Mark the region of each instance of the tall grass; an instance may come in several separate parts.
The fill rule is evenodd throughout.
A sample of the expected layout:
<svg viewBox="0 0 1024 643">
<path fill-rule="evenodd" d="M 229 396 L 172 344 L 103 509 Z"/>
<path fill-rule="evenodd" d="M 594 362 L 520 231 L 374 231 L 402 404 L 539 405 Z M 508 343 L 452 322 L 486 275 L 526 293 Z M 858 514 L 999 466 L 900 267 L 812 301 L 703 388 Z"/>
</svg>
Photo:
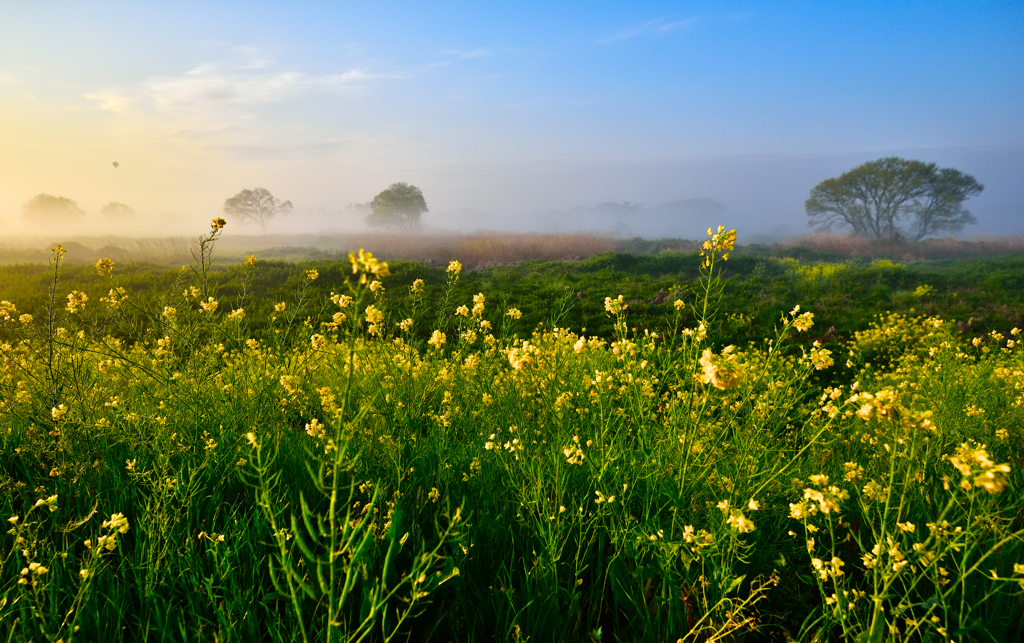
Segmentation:
<svg viewBox="0 0 1024 643">
<path fill-rule="evenodd" d="M 296 235 L 265 237 L 240 237 L 228 240 L 226 252 L 258 252 L 263 256 L 291 259 L 304 248 L 318 250 L 323 258 L 345 256 L 349 250 L 364 246 L 373 247 L 378 254 L 392 261 L 416 261 L 427 265 L 442 266 L 453 260 L 459 260 L 470 270 L 537 259 L 558 260 L 578 260 L 616 249 L 618 243 L 612 237 L 583 233 L 556 234 L 479 232 L 471 234 L 445 233 L 404 234 L 381 232 L 359 234 L 309 235 Z"/>
<path fill-rule="evenodd" d="M 782 315 L 774 335 L 744 347 L 709 345 L 724 285 L 718 277 L 736 236 L 719 228 L 704 244 L 696 299 L 675 302 L 664 333 L 634 331 L 624 297 L 604 300 L 615 331 L 611 342 L 554 324 L 521 329 L 521 310 L 498 308 L 486 293 L 459 300 L 462 263 L 450 261 L 439 299 L 426 300 L 422 283 L 391 284 L 388 265 L 360 250 L 327 299 L 315 295 L 320 272 L 310 268 L 291 297 L 265 305 L 269 319 L 257 320 L 250 300 L 253 261 L 243 263 L 237 306 L 221 306 L 209 269 L 224 221 L 217 220 L 197 245 L 192 270 L 158 303 L 143 309 L 119 283 L 114 261 L 96 264 L 109 283 L 103 296 L 61 289 L 61 248 L 55 248 L 47 314 L 29 319 L 10 302 L 0 304 L 4 368 L 0 388 L 0 509 L 10 528 L 0 539 L 0 635 L 6 640 L 636 640 L 1011 640 L 1021 637 L 1024 575 L 1019 482 L 1024 370 L 1016 332 L 961 343 L 951 323 L 932 317 L 885 317 L 850 341 L 844 355 L 790 341 L 813 328 L 813 314 L 798 307 Z M 428 307 L 436 324 L 418 328 Z"/>
<path fill-rule="evenodd" d="M 375 232 L 359 234 L 283 235 L 239 236 L 222 239 L 220 251 L 230 261 L 241 261 L 246 255 L 256 252 L 266 259 L 305 260 L 345 257 L 350 249 L 368 245 L 392 261 L 416 261 L 437 267 L 457 258 L 470 269 L 510 264 L 533 259 L 560 260 L 578 260 L 618 249 L 621 243 L 606 235 L 579 233 L 550 234 L 481 232 L 472 234 L 446 233 L 407 234 Z M 190 240 L 185 237 L 104 237 L 98 238 L 76 237 L 76 241 L 64 244 L 70 252 L 69 260 L 93 262 L 107 256 L 120 263 L 135 262 L 178 267 L 190 260 Z M 45 262 L 49 254 L 36 247 L 41 240 L 24 239 L 20 243 L 0 246 L 0 263 Z"/>
</svg>

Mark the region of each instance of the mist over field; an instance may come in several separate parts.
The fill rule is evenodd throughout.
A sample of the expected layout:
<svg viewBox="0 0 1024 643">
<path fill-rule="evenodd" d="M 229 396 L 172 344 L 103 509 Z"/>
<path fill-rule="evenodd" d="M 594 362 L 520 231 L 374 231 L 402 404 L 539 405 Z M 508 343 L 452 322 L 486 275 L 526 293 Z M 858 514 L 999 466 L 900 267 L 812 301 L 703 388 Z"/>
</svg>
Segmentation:
<svg viewBox="0 0 1024 643">
<path fill-rule="evenodd" d="M 728 224 L 748 240 L 780 239 L 809 232 L 804 202 L 815 185 L 869 161 L 893 155 L 955 169 L 976 178 L 985 190 L 964 204 L 978 219 L 958 233 L 961 238 L 1024 232 L 1024 162 L 1022 14 L 1017 7 L 937 12 L 926 5 L 875 10 L 865 7 L 765 7 L 752 3 L 659 3 L 584 13 L 569 5 L 504 8 L 405 7 L 296 9 L 275 2 L 243 10 L 231 3 L 131 7 L 101 1 L 52 13 L 35 4 L 5 3 L 0 10 L 0 231 L 5 239 L 62 235 L 174 236 L 198 234 L 239 190 L 263 187 L 295 208 L 267 223 L 267 234 L 333 234 L 366 232 L 366 204 L 392 183 L 405 182 L 421 189 L 429 208 L 420 221 L 422 231 L 440 233 L 489 231 L 550 233 L 583 232 L 622 238 L 699 237 L 709 225 Z M 56 223 L 23 216 L 24 205 L 40 194 L 72 199 L 84 214 Z M 99 212 L 110 203 L 124 204 L 135 215 L 109 218 Z M 229 219 L 228 236 L 264 232 Z"/>
<path fill-rule="evenodd" d="M 483 166 L 400 173 L 421 187 L 431 209 L 421 217 L 423 232 L 585 232 L 625 238 L 699 238 L 708 226 L 720 223 L 739 228 L 741 242 L 780 240 L 810 232 L 802 205 L 813 185 L 865 161 L 890 155 L 925 158 L 970 173 L 985 185 L 985 192 L 965 204 L 979 221 L 956 235 L 961 238 L 1024 233 L 1024 150 L 942 149 L 890 151 L 824 156 L 726 158 L 634 163 L 560 163 L 540 168 Z M 59 235 L 139 237 L 194 235 L 202 231 L 211 217 L 222 216 L 222 201 L 243 186 L 229 185 L 192 194 L 187 187 L 176 197 L 149 196 L 132 185 L 144 171 L 125 163 L 103 169 L 109 176 L 83 188 L 82 194 L 67 192 L 86 213 L 81 219 L 55 228 L 33 223 L 21 214 L 21 204 L 33 195 L 6 190 L 0 216 L 4 236 L 25 239 Z M 278 196 L 294 201 L 295 210 L 268 223 L 267 233 L 278 235 L 352 233 L 370 230 L 365 222 L 368 202 L 389 183 L 385 175 L 362 179 L 363 187 L 334 192 L 330 185 L 302 185 L 303 178 L 284 173 L 266 182 Z M 135 214 L 121 218 L 106 217 L 98 211 L 109 201 L 131 203 Z M 259 226 L 231 221 L 226 235 L 260 235 Z"/>
</svg>

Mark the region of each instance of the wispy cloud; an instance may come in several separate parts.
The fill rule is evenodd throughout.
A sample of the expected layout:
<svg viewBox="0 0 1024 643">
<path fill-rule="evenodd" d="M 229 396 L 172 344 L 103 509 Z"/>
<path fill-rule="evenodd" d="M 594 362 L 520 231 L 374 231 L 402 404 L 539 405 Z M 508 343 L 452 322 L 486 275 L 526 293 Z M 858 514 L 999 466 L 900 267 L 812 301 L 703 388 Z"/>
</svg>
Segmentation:
<svg viewBox="0 0 1024 643">
<path fill-rule="evenodd" d="M 254 159 L 267 159 L 272 160 L 317 158 L 331 155 L 351 145 L 351 141 L 339 139 L 273 144 L 248 143 L 230 144 L 222 147 L 227 150 L 245 158 Z"/>
<path fill-rule="evenodd" d="M 494 53 L 490 48 L 479 48 L 471 50 L 444 50 L 438 53 L 447 58 L 441 60 L 424 64 L 420 69 L 427 70 L 443 67 L 449 67 L 462 60 L 468 60 L 493 57 Z"/>
<path fill-rule="evenodd" d="M 299 72 L 251 73 L 247 74 L 224 73 L 212 66 L 200 66 L 180 77 L 156 77 L 145 83 L 144 88 L 149 97 L 159 106 L 169 107 L 210 102 L 215 103 L 254 104 L 280 101 L 306 90 L 315 89 L 338 89 L 355 86 L 371 79 L 373 75 L 364 69 L 356 68 L 340 73 L 314 76 Z"/>
<path fill-rule="evenodd" d="M 662 34 L 688 27 L 692 27 L 701 22 L 701 18 L 690 18 L 679 20 L 670 20 L 664 17 L 661 17 L 622 29 L 619 33 L 613 36 L 600 40 L 599 43 L 605 43 L 623 40 L 647 34 Z"/>
<path fill-rule="evenodd" d="M 206 62 L 178 76 L 155 76 L 135 86 L 108 87 L 85 94 L 85 98 L 96 103 L 100 109 L 119 112 L 133 107 L 140 108 L 154 107 L 165 110 L 200 109 L 261 104 L 281 101 L 309 90 L 342 90 L 359 88 L 374 80 L 400 76 L 395 74 L 376 74 L 364 68 L 354 68 L 335 74 L 312 75 L 301 72 L 271 69 L 269 64 L 240 67 Z"/>
<path fill-rule="evenodd" d="M 94 108 L 119 114 L 118 123 L 133 123 L 141 128 L 151 140 L 177 141 L 191 145 L 210 145 L 228 149 L 252 151 L 265 146 L 278 144 L 275 138 L 288 123 L 261 107 L 300 99 L 304 102 L 330 100 L 340 95 L 358 95 L 380 82 L 409 77 L 408 73 L 379 73 L 365 66 L 355 66 L 335 73 L 313 74 L 286 68 L 256 49 L 233 48 L 226 60 L 206 62 L 179 74 L 154 76 L 137 83 L 104 86 L 84 93 L 84 97 Z M 333 127 L 309 123 L 311 131 L 294 131 L 289 134 L 298 146 L 324 139 Z M 267 119 L 274 119 L 273 126 Z"/>
</svg>

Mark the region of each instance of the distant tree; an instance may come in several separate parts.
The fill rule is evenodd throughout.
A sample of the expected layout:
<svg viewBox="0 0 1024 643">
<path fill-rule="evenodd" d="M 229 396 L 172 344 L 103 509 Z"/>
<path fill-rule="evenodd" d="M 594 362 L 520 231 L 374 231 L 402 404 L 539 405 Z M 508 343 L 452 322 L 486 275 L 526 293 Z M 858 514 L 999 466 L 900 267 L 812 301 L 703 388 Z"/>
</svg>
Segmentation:
<svg viewBox="0 0 1024 643">
<path fill-rule="evenodd" d="M 344 210 L 346 214 L 355 217 L 360 217 L 364 218 L 368 216 L 372 213 L 371 202 L 366 202 L 364 203 L 351 203 L 345 206 Z"/>
<path fill-rule="evenodd" d="M 259 224 L 264 235 L 266 225 L 272 218 L 279 214 L 286 214 L 291 211 L 293 207 L 290 201 L 282 202 L 274 197 L 269 191 L 263 188 L 244 189 L 238 194 L 226 200 L 224 204 L 224 213 L 230 217 L 234 217 L 244 222 L 253 222 Z"/>
<path fill-rule="evenodd" d="M 103 215 L 112 219 L 124 219 L 129 218 L 135 215 L 135 211 L 125 204 L 117 202 L 111 202 L 101 208 L 100 213 Z"/>
<path fill-rule="evenodd" d="M 46 222 L 50 223 L 65 222 L 80 219 L 86 214 L 74 200 L 63 197 L 59 197 L 41 193 L 30 200 L 23 205 L 23 217 L 34 222 Z"/>
<path fill-rule="evenodd" d="M 940 169 L 933 163 L 889 157 L 863 164 L 835 178 L 822 181 L 812 191 L 804 206 L 810 219 L 809 224 L 826 231 L 834 226 L 849 227 L 857 235 L 896 242 L 907 239 L 917 241 L 929 235 L 947 231 L 957 231 L 977 220 L 961 206 L 965 200 L 980 193 L 983 188 L 975 179 L 954 169 Z"/>
<path fill-rule="evenodd" d="M 923 199 L 908 208 L 914 218 L 910 226 L 911 235 L 915 241 L 930 235 L 945 232 L 961 231 L 965 225 L 976 223 L 976 218 L 961 205 L 965 200 L 982 192 L 983 188 L 973 177 L 950 168 L 943 168 L 934 172 L 929 180 L 928 189 Z"/>
<path fill-rule="evenodd" d="M 391 227 L 403 230 L 414 230 L 419 227 L 421 214 L 428 211 L 427 205 L 422 193 L 419 188 L 403 182 L 393 184 L 376 196 L 370 204 L 372 212 L 366 217 L 366 221 L 370 226 L 379 227 Z"/>
</svg>

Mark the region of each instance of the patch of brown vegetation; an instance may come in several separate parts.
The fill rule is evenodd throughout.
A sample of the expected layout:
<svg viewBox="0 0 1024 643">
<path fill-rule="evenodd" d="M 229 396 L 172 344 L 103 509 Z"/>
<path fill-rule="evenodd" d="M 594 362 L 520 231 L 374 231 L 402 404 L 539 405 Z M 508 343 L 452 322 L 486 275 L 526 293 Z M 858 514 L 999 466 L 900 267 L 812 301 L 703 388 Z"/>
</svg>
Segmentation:
<svg viewBox="0 0 1024 643">
<path fill-rule="evenodd" d="M 1024 252 L 1024 235 L 1010 235 L 1002 237 L 977 237 L 970 240 L 949 238 L 939 239 L 927 239 L 914 243 L 896 243 L 849 235 L 821 233 L 794 237 L 772 245 L 779 250 L 801 247 L 819 251 L 832 252 L 852 257 L 883 258 L 895 261 L 977 257 Z"/>
<path fill-rule="evenodd" d="M 399 234 L 373 232 L 367 233 L 323 236 L 301 235 L 282 237 L 266 237 L 224 238 L 222 248 L 229 252 L 241 250 L 267 256 L 261 250 L 287 257 L 286 249 L 309 248 L 319 250 L 322 257 L 340 257 L 360 248 L 365 248 L 384 260 L 408 260 L 436 266 L 458 259 L 467 269 L 476 269 L 536 259 L 553 260 L 578 260 L 619 249 L 619 243 L 612 237 L 581 233 L 557 234 L 529 233 L 421 234 Z"/>
</svg>

